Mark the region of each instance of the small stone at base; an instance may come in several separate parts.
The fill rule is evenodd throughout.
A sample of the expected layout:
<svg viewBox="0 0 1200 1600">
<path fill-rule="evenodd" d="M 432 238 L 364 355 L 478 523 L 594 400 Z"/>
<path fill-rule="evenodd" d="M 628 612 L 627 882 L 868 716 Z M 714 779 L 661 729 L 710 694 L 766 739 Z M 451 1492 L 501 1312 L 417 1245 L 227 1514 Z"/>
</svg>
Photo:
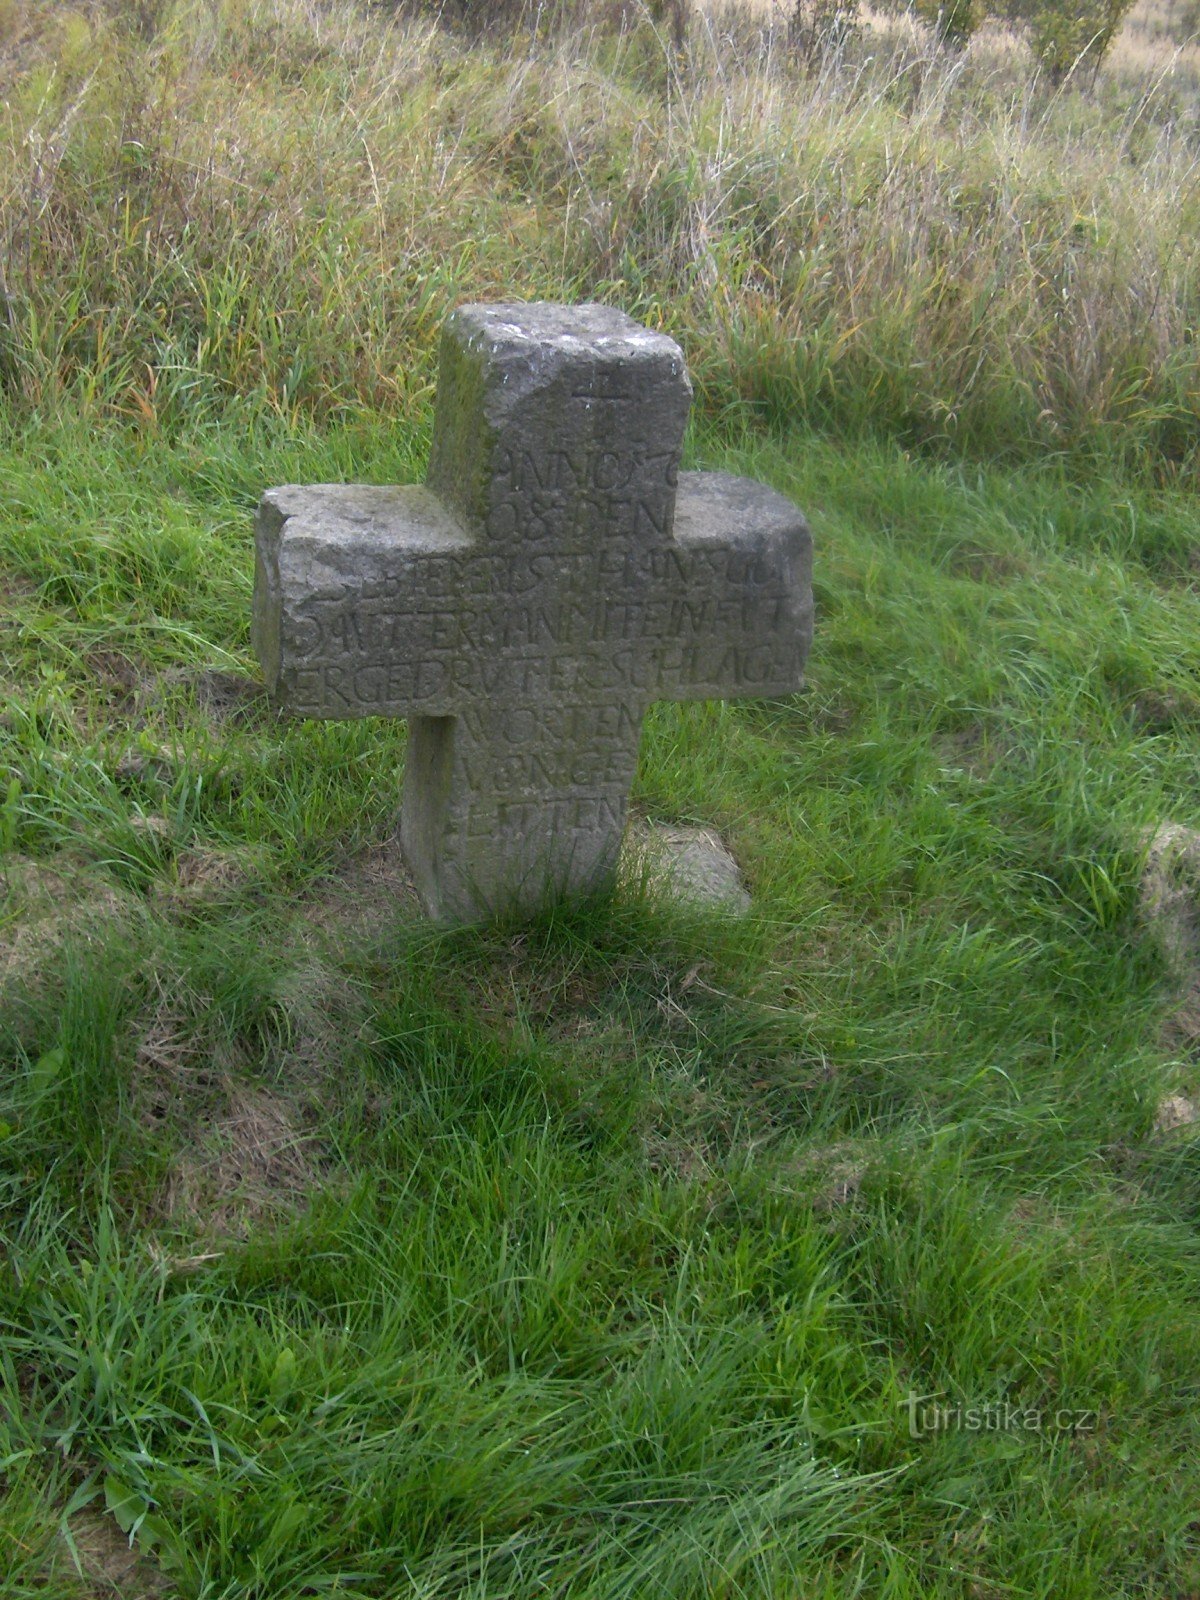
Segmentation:
<svg viewBox="0 0 1200 1600">
<path fill-rule="evenodd" d="M 706 828 L 639 822 L 632 825 L 624 843 L 623 875 L 643 884 L 652 895 L 662 895 L 681 903 L 718 910 L 739 917 L 748 913 L 752 902 L 737 862 L 716 833 Z"/>
</svg>

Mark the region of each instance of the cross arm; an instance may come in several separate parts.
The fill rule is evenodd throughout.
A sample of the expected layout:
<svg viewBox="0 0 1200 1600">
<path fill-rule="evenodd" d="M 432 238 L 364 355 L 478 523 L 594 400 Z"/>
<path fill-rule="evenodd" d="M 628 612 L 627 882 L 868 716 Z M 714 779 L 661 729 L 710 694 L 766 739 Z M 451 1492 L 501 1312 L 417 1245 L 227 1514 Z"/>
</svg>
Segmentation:
<svg viewBox="0 0 1200 1600">
<path fill-rule="evenodd" d="M 675 569 L 672 583 L 670 640 L 659 659 L 657 697 L 676 699 L 751 697 L 791 693 L 800 687 L 813 632 L 812 539 L 805 517 L 789 499 L 758 482 L 724 473 L 680 473 L 674 528 Z"/>
<path fill-rule="evenodd" d="M 436 496 L 424 487 L 317 485 L 274 488 L 262 497 L 255 524 L 256 570 L 252 635 L 271 697 L 283 708 L 303 716 L 342 718 L 371 715 L 442 715 L 453 709 L 452 662 L 457 616 L 454 602 L 464 559 L 473 547 L 471 538 Z"/>
</svg>

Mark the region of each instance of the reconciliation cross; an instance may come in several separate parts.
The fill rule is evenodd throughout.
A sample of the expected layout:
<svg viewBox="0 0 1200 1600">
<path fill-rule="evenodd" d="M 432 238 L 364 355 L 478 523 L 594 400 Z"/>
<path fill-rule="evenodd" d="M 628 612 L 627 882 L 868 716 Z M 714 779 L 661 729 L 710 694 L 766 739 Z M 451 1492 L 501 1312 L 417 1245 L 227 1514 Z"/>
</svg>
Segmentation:
<svg viewBox="0 0 1200 1600">
<path fill-rule="evenodd" d="M 652 701 L 779 695 L 799 688 L 812 633 L 811 540 L 804 518 L 789 500 L 751 479 L 678 470 L 692 390 L 679 346 L 610 307 L 533 304 L 466 305 L 451 315 L 444 329 L 430 466 L 424 487 L 290 486 L 267 491 L 257 514 L 253 637 L 270 694 L 279 706 L 304 718 L 408 717 L 409 731 L 400 827 L 404 853 L 428 913 L 452 923 L 536 911 L 554 900 L 603 889 L 616 872 L 645 708 Z"/>
</svg>

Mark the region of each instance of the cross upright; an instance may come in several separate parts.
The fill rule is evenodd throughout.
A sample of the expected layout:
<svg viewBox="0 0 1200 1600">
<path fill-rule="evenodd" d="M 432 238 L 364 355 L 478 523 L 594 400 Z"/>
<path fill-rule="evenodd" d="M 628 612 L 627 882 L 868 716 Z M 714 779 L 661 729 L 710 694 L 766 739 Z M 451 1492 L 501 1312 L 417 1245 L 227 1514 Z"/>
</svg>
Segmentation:
<svg viewBox="0 0 1200 1600">
<path fill-rule="evenodd" d="M 680 450 L 692 392 L 681 351 L 674 342 L 601 305 L 498 304 L 461 307 L 444 327 L 430 466 L 424 487 L 290 486 L 267 491 L 257 517 L 253 636 L 269 691 L 280 706 L 304 717 L 407 716 L 409 723 L 400 838 L 424 906 L 435 918 L 458 922 L 535 911 L 554 899 L 600 890 L 616 872 L 645 707 L 652 701 L 775 695 L 798 688 L 812 635 L 811 540 L 804 518 L 790 501 L 756 481 L 714 473 L 679 473 Z"/>
</svg>

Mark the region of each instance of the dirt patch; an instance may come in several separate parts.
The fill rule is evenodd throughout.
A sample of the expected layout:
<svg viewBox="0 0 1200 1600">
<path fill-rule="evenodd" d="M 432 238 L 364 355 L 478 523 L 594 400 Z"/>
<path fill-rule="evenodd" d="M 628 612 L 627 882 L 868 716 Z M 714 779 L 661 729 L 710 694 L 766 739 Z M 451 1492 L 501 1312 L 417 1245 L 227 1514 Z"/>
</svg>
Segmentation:
<svg viewBox="0 0 1200 1600">
<path fill-rule="evenodd" d="M 10 573 L 0 573 L 0 600 L 12 602 L 34 600 L 37 595 L 37 586 L 33 581 L 22 575 Z M 14 625 L 9 618 L 0 619 L 0 627 L 8 627 Z"/>
<path fill-rule="evenodd" d="M 789 1162 L 787 1168 L 780 1175 L 800 1185 L 814 1212 L 818 1215 L 827 1215 L 850 1203 L 858 1193 L 875 1157 L 875 1151 L 862 1141 L 843 1140 L 824 1148 L 801 1152 Z"/>
<path fill-rule="evenodd" d="M 172 1122 L 203 1130 L 218 1120 L 239 1079 L 272 1071 L 293 1105 L 320 1101 L 329 1085 L 340 1082 L 347 1049 L 363 1038 L 367 1024 L 361 995 L 336 968 L 324 964 L 311 951 L 296 950 L 290 965 L 286 950 L 266 1008 L 245 1037 L 231 1037 L 216 1015 L 212 1000 L 177 974 L 156 975 L 156 994 L 131 1045 L 141 1114 L 157 1124 Z"/>
<path fill-rule="evenodd" d="M 844 735 L 854 727 L 859 715 L 858 709 L 849 696 L 823 685 L 819 688 L 806 684 L 782 706 L 779 702 L 746 702 L 742 713 L 758 727 L 769 733 L 781 732 L 784 738 L 792 738 L 798 730 L 808 734 Z"/>
<path fill-rule="evenodd" d="M 655 1174 L 672 1177 L 678 1181 L 690 1184 L 706 1184 L 712 1180 L 717 1157 L 706 1141 L 697 1137 L 689 1138 L 661 1129 L 653 1129 L 646 1134 L 643 1143 L 648 1168 Z"/>
<path fill-rule="evenodd" d="M 179 688 L 190 692 L 198 709 L 214 724 L 230 723 L 245 724 L 265 721 L 271 714 L 265 687 L 261 681 L 246 675 L 222 669 L 186 667 L 170 669 L 141 679 L 141 708 L 148 713 L 155 711 Z"/>
<path fill-rule="evenodd" d="M 70 1518 L 69 1528 L 78 1562 L 62 1539 L 55 1552 L 53 1577 L 66 1580 L 68 1573 L 77 1572 L 85 1587 L 82 1592 L 94 1600 L 166 1600 L 177 1592 L 150 1561 L 130 1544 L 113 1519 L 87 1507 Z"/>
<path fill-rule="evenodd" d="M 946 570 L 952 575 L 978 582 L 1003 583 L 1026 575 L 1029 569 L 1028 562 L 1014 552 L 990 549 L 967 539 L 951 551 L 946 562 Z"/>
<path fill-rule="evenodd" d="M 198 706 L 214 721 L 247 721 L 267 716 L 269 706 L 265 686 L 260 680 L 231 672 L 212 669 L 196 674 L 191 682 Z"/>
<path fill-rule="evenodd" d="M 131 1083 L 136 1115 L 145 1127 L 169 1138 L 179 1152 L 155 1207 L 161 1218 L 209 1241 L 244 1239 L 271 1224 L 290 1220 L 303 1212 L 313 1191 L 332 1182 L 327 1146 L 319 1131 L 347 1081 L 344 1064 L 368 1026 L 361 996 L 338 969 L 320 961 L 311 950 L 280 951 L 279 973 L 264 1004 L 244 1032 L 233 1036 L 206 995 L 191 988 L 186 974 L 165 974 L 158 982 L 156 997 L 130 1047 L 135 1065 Z"/>
<path fill-rule="evenodd" d="M 163 791 L 185 774 L 191 781 L 202 780 L 211 793 L 218 790 L 225 796 L 240 791 L 245 773 L 239 762 L 229 760 L 229 751 L 215 743 L 196 742 L 187 744 L 155 741 L 143 728 L 136 741 L 117 752 L 111 750 L 107 758 L 108 769 L 114 782 L 131 797 L 148 799 L 152 795 L 161 798 Z"/>
<path fill-rule="evenodd" d="M 32 976 L 48 954 L 71 938 L 93 943 L 111 932 L 112 924 L 129 915 L 136 901 L 68 854 L 44 860 L 17 855 L 6 857 L 0 867 L 0 986 Z"/>
<path fill-rule="evenodd" d="M 82 859 L 63 853 L 44 858 L 13 854 L 5 856 L 0 864 L 0 893 L 7 897 L 11 908 L 21 907 L 32 911 L 61 908 L 67 900 L 73 903 L 83 896 L 101 898 L 106 905 L 117 906 L 123 899 L 115 887 L 100 880 Z"/>
<path fill-rule="evenodd" d="M 262 873 L 261 862 L 252 851 L 234 849 L 222 850 L 197 847 L 178 852 L 173 863 L 173 876 L 156 881 L 155 892 L 170 906 L 185 908 L 221 904 L 235 898 Z"/>
<path fill-rule="evenodd" d="M 1003 754 L 989 738 L 987 730 L 981 724 L 973 723 L 938 737 L 935 750 L 941 770 L 948 775 L 955 776 L 964 774 L 972 778 L 984 779 L 991 775 Z"/>
<path fill-rule="evenodd" d="M 176 769 L 186 764 L 187 754 L 180 747 L 163 744 L 154 745 L 141 743 L 122 752 L 113 764 L 112 775 L 117 782 L 123 784 L 151 781 L 167 781 L 172 777 Z"/>
<path fill-rule="evenodd" d="M 174 828 L 170 819 L 158 813 L 141 813 L 129 816 L 128 825 L 135 836 L 151 841 L 157 849 L 164 849 L 169 846 L 174 832 Z"/>
<path fill-rule="evenodd" d="M 812 1197 L 813 1210 L 819 1214 L 829 1213 L 849 1203 L 857 1194 L 869 1168 L 869 1161 L 863 1152 L 851 1143 L 832 1146 L 813 1160 L 808 1169 L 819 1176 L 818 1186 Z"/>
<path fill-rule="evenodd" d="M 133 659 L 118 650 L 98 649 L 88 653 L 84 659 L 84 665 L 91 674 L 110 709 L 123 709 L 134 704 L 138 689 L 143 680 L 144 669 Z"/>
<path fill-rule="evenodd" d="M 196 1048 L 193 1035 L 186 1012 L 181 1008 L 174 1007 L 160 988 L 159 997 L 152 1019 L 139 1039 L 134 1052 L 134 1060 L 139 1067 L 173 1075 L 183 1067 Z"/>
<path fill-rule="evenodd" d="M 1178 1003 L 1169 1013 L 1164 1021 L 1162 1035 L 1164 1045 L 1173 1052 L 1187 1049 L 1200 1040 L 1200 984 L 1188 989 Z"/>
<path fill-rule="evenodd" d="M 1015 1235 L 1023 1239 L 1036 1237 L 1040 1235 L 1050 1235 L 1066 1244 L 1074 1244 L 1070 1228 L 1052 1202 L 1046 1196 L 1038 1194 L 1026 1194 L 1016 1198 L 1007 1214 L 1007 1220 Z"/>
<path fill-rule="evenodd" d="M 346 1051 L 369 1032 L 363 997 L 338 969 L 326 964 L 312 950 L 299 952 L 294 963 L 285 970 L 274 991 L 280 1025 L 277 1055 L 280 1070 L 297 1091 L 314 1092 L 340 1078 Z"/>
<path fill-rule="evenodd" d="M 273 1089 L 227 1082 L 225 1106 L 198 1137 L 198 1148 L 182 1155 L 168 1183 L 165 1208 L 174 1221 L 187 1224 L 198 1233 L 215 1238 L 246 1239 L 265 1225 L 291 1219 L 304 1210 L 309 1197 L 322 1181 L 319 1141 L 303 1131 L 298 1110 L 290 1099 Z"/>
<path fill-rule="evenodd" d="M 812 708 L 812 727 L 814 731 L 837 735 L 845 734 L 851 731 L 857 719 L 857 710 L 850 701 L 834 693 Z"/>
<path fill-rule="evenodd" d="M 320 929 L 353 937 L 365 937 L 398 921 L 413 922 L 423 915 L 414 884 L 403 857 L 398 837 L 371 846 L 346 861 L 323 883 L 311 909 L 312 919 Z"/>
<path fill-rule="evenodd" d="M 1140 732 L 1150 736 L 1178 731 L 1190 732 L 1200 725 L 1200 700 L 1183 693 L 1146 691 L 1131 701 L 1130 712 L 1135 728 Z"/>
</svg>

